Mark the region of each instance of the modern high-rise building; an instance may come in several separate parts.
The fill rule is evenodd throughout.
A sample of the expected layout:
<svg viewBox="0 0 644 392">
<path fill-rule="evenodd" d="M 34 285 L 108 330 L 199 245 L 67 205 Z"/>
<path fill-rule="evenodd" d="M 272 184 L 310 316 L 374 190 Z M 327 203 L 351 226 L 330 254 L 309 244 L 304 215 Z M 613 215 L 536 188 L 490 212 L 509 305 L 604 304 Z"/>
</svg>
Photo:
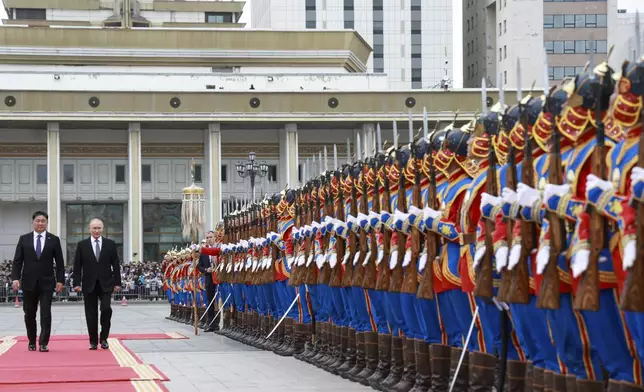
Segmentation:
<svg viewBox="0 0 644 392">
<path fill-rule="evenodd" d="M 581 72 L 594 51 L 594 62 L 606 57 L 608 49 L 608 38 L 610 27 L 609 9 L 616 11 L 617 0 L 532 0 L 521 1 L 501 0 L 463 0 L 463 13 L 464 35 L 463 56 L 464 87 L 479 87 L 483 76 L 488 80 L 488 85 L 496 85 L 497 75 L 501 73 L 504 85 L 508 87 L 516 87 L 516 68 L 517 58 L 521 60 L 522 74 L 522 87 L 527 88 L 535 81 L 537 86 L 544 86 L 544 49 L 547 54 L 547 74 L 551 83 L 558 81 Z M 623 44 L 616 41 L 617 46 Z"/>
<path fill-rule="evenodd" d="M 460 62 L 454 64 L 454 52 L 460 52 L 461 39 L 453 40 L 454 26 L 454 12 L 459 12 L 454 7 L 452 0 L 435 0 L 431 1 L 415 0 L 252 0 L 250 27 L 264 29 L 355 29 L 373 48 L 373 54 L 368 63 L 368 72 L 379 73 L 386 73 L 391 89 L 433 89 L 461 87 L 460 77 L 454 77 L 454 73 L 460 75 Z"/>
</svg>

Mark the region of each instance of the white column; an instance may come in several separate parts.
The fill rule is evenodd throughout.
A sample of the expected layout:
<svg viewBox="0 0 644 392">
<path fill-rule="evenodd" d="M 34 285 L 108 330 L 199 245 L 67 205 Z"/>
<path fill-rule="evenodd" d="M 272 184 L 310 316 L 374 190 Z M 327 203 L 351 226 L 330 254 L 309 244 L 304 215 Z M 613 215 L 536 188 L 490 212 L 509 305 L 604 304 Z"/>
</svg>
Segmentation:
<svg viewBox="0 0 644 392">
<path fill-rule="evenodd" d="M 47 123 L 47 207 L 49 218 L 48 230 L 57 236 L 61 236 L 62 219 L 61 214 L 61 182 L 60 175 L 61 171 L 60 162 L 60 135 L 58 123 Z"/>
<path fill-rule="evenodd" d="M 279 144 L 280 156 L 280 170 L 281 178 L 279 179 L 280 187 L 283 189 L 287 184 L 289 188 L 295 188 L 299 186 L 298 179 L 298 164 L 299 160 L 298 153 L 298 137 L 297 124 L 293 123 L 286 124 L 286 125 L 284 130 L 280 130 Z"/>
<path fill-rule="evenodd" d="M 221 179 L 221 132 L 219 123 L 210 123 L 205 132 L 205 152 L 207 183 L 206 195 L 207 199 L 207 205 L 206 230 L 212 230 L 221 219 L 222 184 Z"/>
<path fill-rule="evenodd" d="M 129 252 L 125 253 L 123 257 L 125 262 L 134 261 L 141 261 L 143 257 L 142 215 L 141 176 L 141 130 L 140 123 L 130 123 L 128 131 L 128 181 L 129 195 L 128 204 Z"/>
</svg>

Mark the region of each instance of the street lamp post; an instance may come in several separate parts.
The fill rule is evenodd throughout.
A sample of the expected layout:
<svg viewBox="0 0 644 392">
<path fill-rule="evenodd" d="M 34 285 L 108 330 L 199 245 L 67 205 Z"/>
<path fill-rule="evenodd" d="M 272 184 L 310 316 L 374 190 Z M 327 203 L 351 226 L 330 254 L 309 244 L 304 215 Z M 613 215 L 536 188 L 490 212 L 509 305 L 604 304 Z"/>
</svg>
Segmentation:
<svg viewBox="0 0 644 392">
<path fill-rule="evenodd" d="M 238 175 L 242 178 L 250 177 L 250 182 L 252 194 L 252 200 L 255 201 L 255 181 L 256 177 L 262 178 L 266 176 L 268 172 L 268 166 L 265 161 L 259 163 L 255 161 L 256 156 L 255 152 L 249 152 L 248 157 L 249 160 L 245 162 L 237 162 L 236 168 Z"/>
</svg>

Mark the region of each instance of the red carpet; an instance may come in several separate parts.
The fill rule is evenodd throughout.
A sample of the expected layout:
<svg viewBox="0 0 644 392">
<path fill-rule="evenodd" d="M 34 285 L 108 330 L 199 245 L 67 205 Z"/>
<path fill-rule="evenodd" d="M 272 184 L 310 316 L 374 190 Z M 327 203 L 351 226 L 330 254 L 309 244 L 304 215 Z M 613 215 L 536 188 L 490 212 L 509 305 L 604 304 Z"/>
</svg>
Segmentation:
<svg viewBox="0 0 644 392">
<path fill-rule="evenodd" d="M 124 340 L 154 340 L 177 339 L 188 339 L 185 336 L 178 333 L 145 333 L 143 334 L 113 334 L 109 337 L 123 341 Z M 83 341 L 88 342 L 88 335 L 56 335 L 50 337 L 50 343 L 58 341 L 82 340 Z M 21 336 L 17 337 L 13 337 L 11 338 L 20 342 L 27 342 L 28 340 L 26 336 Z M 4 341 L 5 337 L 0 337 L 0 341 Z"/>
<path fill-rule="evenodd" d="M 88 350 L 87 336 L 74 335 L 51 338 L 48 353 L 32 352 L 27 351 L 26 337 L 6 338 L 0 343 L 0 390 L 23 391 L 133 391 L 142 390 L 167 391 L 160 381 L 168 381 L 167 377 L 160 372 L 156 367 L 142 363 L 140 359 L 122 344 L 118 334 L 109 339 L 111 349 L 92 351 Z M 174 339 L 173 334 L 144 334 L 140 335 L 122 335 L 126 339 L 138 339 L 142 340 L 155 339 Z"/>
</svg>

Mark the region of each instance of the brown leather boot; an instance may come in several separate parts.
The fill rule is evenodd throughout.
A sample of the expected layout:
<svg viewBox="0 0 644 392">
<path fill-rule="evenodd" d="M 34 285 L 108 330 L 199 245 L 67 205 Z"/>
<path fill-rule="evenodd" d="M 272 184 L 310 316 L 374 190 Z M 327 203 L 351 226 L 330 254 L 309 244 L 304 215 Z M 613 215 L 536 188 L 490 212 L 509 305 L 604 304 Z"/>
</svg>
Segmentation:
<svg viewBox="0 0 644 392">
<path fill-rule="evenodd" d="M 525 387 L 523 391 L 526 392 L 533 392 L 533 379 L 534 367 L 532 362 L 528 361 L 527 363 L 525 375 Z"/>
<path fill-rule="evenodd" d="M 469 387 L 469 354 L 465 349 L 465 354 L 462 361 L 458 374 L 456 374 L 456 370 L 464 349 L 460 348 L 452 347 L 451 352 L 450 371 L 451 379 L 455 379 L 454 385 L 453 392 L 467 392 Z"/>
<path fill-rule="evenodd" d="M 644 391 L 644 386 L 626 382 L 621 382 L 621 387 L 619 391 L 622 392 L 640 392 Z M 608 389 L 608 392 L 612 390 Z M 609 384 L 609 389 L 610 387 L 610 382 Z"/>
<path fill-rule="evenodd" d="M 339 354 L 334 362 L 329 365 L 329 371 L 334 374 L 339 375 L 338 369 L 344 365 L 347 359 L 348 337 L 349 331 L 349 327 L 338 327 L 338 332 L 339 346 Z"/>
<path fill-rule="evenodd" d="M 544 392 L 544 369 L 543 369 L 535 367 L 533 369 L 533 392 Z"/>
<path fill-rule="evenodd" d="M 400 382 L 393 386 L 391 390 L 393 392 L 408 392 L 414 387 L 416 374 L 415 349 L 416 340 L 407 338 L 403 346 L 403 356 L 405 364 L 404 366 L 403 375 Z"/>
<path fill-rule="evenodd" d="M 526 389 L 526 375 L 527 371 L 528 363 L 520 361 L 508 360 L 507 363 L 507 376 L 505 384 L 508 392 L 524 392 Z M 533 368 L 533 375 L 538 370 L 538 368 Z"/>
<path fill-rule="evenodd" d="M 470 381 L 470 392 L 491 392 L 494 388 L 495 375 L 497 360 L 495 356 L 480 352 L 474 352 L 470 354 L 470 366 L 469 371 Z"/>
<path fill-rule="evenodd" d="M 566 375 L 565 378 L 566 388 L 566 392 L 577 392 L 577 379 L 575 375 Z"/>
<path fill-rule="evenodd" d="M 354 367 L 345 374 L 348 379 L 358 383 L 356 376 L 364 369 L 366 365 L 365 348 L 365 332 L 358 332 L 356 335 L 356 358 Z"/>
<path fill-rule="evenodd" d="M 392 337 L 392 355 L 390 371 L 388 377 L 378 385 L 380 386 L 375 389 L 383 390 L 387 390 L 397 384 L 401 380 L 404 368 L 403 349 L 403 338 L 397 337 Z"/>
<path fill-rule="evenodd" d="M 577 379 L 577 391 L 582 392 L 604 392 L 604 382 L 600 381 L 596 381 L 584 380 Z"/>
<path fill-rule="evenodd" d="M 552 371 L 548 370 L 544 370 L 544 392 L 553 392 L 554 373 Z"/>
<path fill-rule="evenodd" d="M 621 382 L 611 379 L 609 379 L 608 382 L 606 389 L 606 392 L 620 392 L 621 390 Z"/>
<path fill-rule="evenodd" d="M 284 324 L 284 344 L 275 349 L 274 353 L 283 356 L 288 356 L 292 355 L 291 350 L 293 344 L 294 336 L 294 323 L 295 325 L 294 319 L 286 317 L 283 322 Z"/>
<path fill-rule="evenodd" d="M 430 363 L 429 344 L 423 341 L 419 340 L 415 344 L 416 352 L 415 350 L 416 362 L 416 378 L 414 388 L 409 392 L 428 392 L 431 388 L 431 370 Z"/>
<path fill-rule="evenodd" d="M 319 368 L 324 361 L 328 359 L 330 344 L 331 343 L 328 338 L 328 333 L 329 323 L 320 323 L 319 327 L 319 331 L 321 342 L 320 348 L 317 355 L 310 359 L 312 360 L 309 362 Z"/>
<path fill-rule="evenodd" d="M 338 326 L 334 325 L 330 325 L 329 335 L 330 347 L 328 359 L 324 362 L 321 363 L 321 367 L 327 371 L 329 371 L 329 365 L 333 364 L 337 360 L 340 353 L 340 330 Z"/>
<path fill-rule="evenodd" d="M 566 376 L 558 373 L 553 373 L 553 391 L 556 392 L 567 392 L 566 387 Z"/>
<path fill-rule="evenodd" d="M 451 347 L 443 345 L 433 344 L 430 347 L 431 369 L 432 392 L 447 392 L 449 389 L 450 373 L 451 351 Z"/>
<path fill-rule="evenodd" d="M 294 328 L 294 336 L 292 349 L 290 353 L 291 355 L 300 354 L 304 351 L 304 347 L 307 339 L 309 336 L 309 329 L 307 325 L 303 323 L 295 323 Z"/>
<path fill-rule="evenodd" d="M 347 340 L 345 355 L 345 360 L 342 366 L 337 369 L 337 373 L 343 378 L 347 379 L 346 374 L 351 371 L 354 367 L 356 362 L 356 334 L 354 329 L 347 327 L 346 332 L 346 342 Z"/>
<path fill-rule="evenodd" d="M 372 388 L 377 389 L 376 386 L 378 385 L 387 378 L 390 370 L 391 362 L 391 348 L 392 336 L 388 334 L 379 334 L 378 339 L 378 349 L 379 355 L 377 368 L 373 375 L 366 380 Z"/>
<path fill-rule="evenodd" d="M 368 386 L 369 384 L 367 380 L 376 370 L 378 365 L 378 336 L 377 332 L 365 332 L 364 335 L 365 342 L 364 346 L 365 354 L 365 367 L 359 374 L 355 376 L 356 381 L 363 385 Z"/>
</svg>

